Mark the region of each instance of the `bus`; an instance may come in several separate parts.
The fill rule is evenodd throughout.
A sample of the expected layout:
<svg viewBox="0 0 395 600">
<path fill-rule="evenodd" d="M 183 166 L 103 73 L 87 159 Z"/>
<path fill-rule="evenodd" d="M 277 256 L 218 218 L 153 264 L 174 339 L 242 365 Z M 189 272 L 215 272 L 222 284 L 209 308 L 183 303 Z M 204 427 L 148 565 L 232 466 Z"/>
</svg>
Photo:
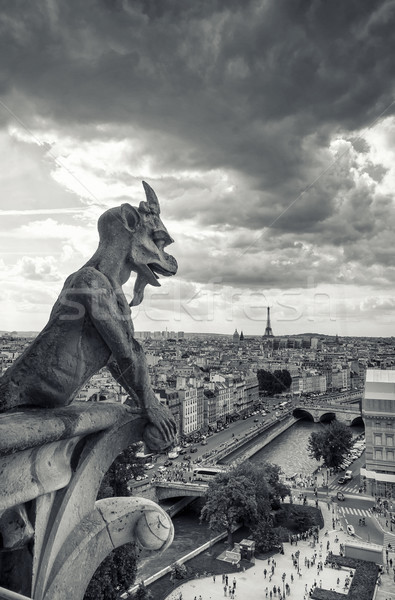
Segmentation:
<svg viewBox="0 0 395 600">
<path fill-rule="evenodd" d="M 225 473 L 226 469 L 219 467 L 212 467 L 198 466 L 193 468 L 193 480 L 198 481 L 212 481 L 218 474 Z"/>
<path fill-rule="evenodd" d="M 145 454 L 144 452 L 136 452 L 135 456 L 139 463 L 145 465 L 154 463 L 154 454 L 152 453 Z"/>
</svg>

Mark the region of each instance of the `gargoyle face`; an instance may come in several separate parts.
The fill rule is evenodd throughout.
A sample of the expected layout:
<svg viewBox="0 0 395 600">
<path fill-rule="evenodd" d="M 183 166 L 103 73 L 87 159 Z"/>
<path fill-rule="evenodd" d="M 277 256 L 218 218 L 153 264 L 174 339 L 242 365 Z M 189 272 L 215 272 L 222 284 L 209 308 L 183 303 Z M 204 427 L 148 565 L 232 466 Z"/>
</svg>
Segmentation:
<svg viewBox="0 0 395 600">
<path fill-rule="evenodd" d="M 134 289 L 134 295 L 131 305 L 137 305 L 142 301 L 144 289 L 146 285 L 160 286 L 159 277 L 163 276 L 167 277 L 176 274 L 178 267 L 176 259 L 171 255 L 165 252 L 165 247 L 174 242 L 160 218 L 160 209 L 158 200 L 154 191 L 149 185 L 143 182 L 147 200 L 146 202 L 141 202 L 138 209 L 139 221 L 135 229 L 131 245 L 129 258 L 132 269 L 137 272 L 137 278 Z"/>
<path fill-rule="evenodd" d="M 109 209 L 100 218 L 98 224 L 100 239 L 103 251 L 119 257 L 119 260 L 125 260 L 129 268 L 137 273 L 133 299 L 130 304 L 134 306 L 142 302 L 145 285 L 160 286 L 159 277 L 175 275 L 178 267 L 176 259 L 163 250 L 174 241 L 170 236 L 160 218 L 160 209 L 158 200 L 154 191 L 149 185 L 143 182 L 147 200 L 140 203 L 138 209 L 126 203 L 120 207 Z"/>
</svg>

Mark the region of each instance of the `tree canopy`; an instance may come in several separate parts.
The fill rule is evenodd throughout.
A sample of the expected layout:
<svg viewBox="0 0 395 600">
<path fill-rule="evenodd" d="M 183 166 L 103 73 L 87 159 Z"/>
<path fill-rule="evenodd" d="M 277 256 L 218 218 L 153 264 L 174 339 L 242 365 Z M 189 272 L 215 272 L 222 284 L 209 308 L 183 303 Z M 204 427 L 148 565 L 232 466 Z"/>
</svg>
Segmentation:
<svg viewBox="0 0 395 600">
<path fill-rule="evenodd" d="M 84 600 L 114 600 L 134 582 L 137 569 L 136 547 L 134 543 L 130 543 L 115 549 L 100 565 L 92 577 L 84 596 Z M 132 474 L 139 474 L 144 471 L 143 466 L 139 464 L 136 458 L 137 445 L 133 444 L 127 448 L 116 458 L 103 478 L 98 494 L 98 499 L 113 497 L 123 497 L 129 495 L 127 484 Z"/>
<path fill-rule="evenodd" d="M 259 531 L 266 532 L 273 526 L 271 514 L 272 504 L 275 500 L 283 499 L 289 492 L 289 488 L 282 483 L 279 478 L 280 470 L 278 466 L 268 464 L 258 467 L 249 462 L 245 462 L 234 469 L 224 474 L 218 475 L 209 485 L 206 497 L 206 501 L 201 514 L 201 520 L 209 521 L 209 528 L 216 530 L 226 530 L 228 534 L 228 543 L 232 542 L 232 530 L 237 523 L 243 522 L 255 530 L 259 524 Z"/>
<path fill-rule="evenodd" d="M 246 522 L 253 521 L 257 515 L 257 504 L 255 496 L 255 487 L 253 482 L 243 475 L 239 475 L 233 471 L 216 476 L 214 481 L 210 482 L 206 497 L 206 501 L 201 513 L 201 519 L 209 521 L 209 527 L 214 530 L 226 530 L 228 534 L 228 542 L 232 543 L 232 530 L 235 525 L 241 521 Z"/>
<path fill-rule="evenodd" d="M 288 390 L 290 387 L 292 382 L 292 378 L 290 374 L 286 369 L 280 370 L 275 370 L 273 373 L 260 368 L 257 372 L 257 376 L 259 385 L 259 390 L 264 392 L 268 395 L 278 394 Z"/>
<path fill-rule="evenodd" d="M 310 456 L 318 461 L 323 459 L 325 466 L 333 468 L 339 467 L 343 461 L 345 457 L 350 451 L 353 445 L 352 432 L 348 426 L 335 420 L 318 432 L 314 432 L 310 435 L 307 448 Z"/>
<path fill-rule="evenodd" d="M 126 590 L 133 582 L 135 578 L 137 569 L 136 562 L 136 550 L 134 542 L 119 547 L 112 551 L 100 565 L 94 574 L 88 586 L 84 596 L 84 600 L 116 600 L 124 590 Z"/>
</svg>

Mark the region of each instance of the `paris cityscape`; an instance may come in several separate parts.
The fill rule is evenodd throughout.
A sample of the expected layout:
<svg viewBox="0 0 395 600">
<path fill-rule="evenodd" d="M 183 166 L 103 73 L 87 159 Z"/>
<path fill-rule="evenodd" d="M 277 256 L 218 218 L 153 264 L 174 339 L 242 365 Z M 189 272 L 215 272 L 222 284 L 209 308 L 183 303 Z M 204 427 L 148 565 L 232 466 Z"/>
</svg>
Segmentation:
<svg viewBox="0 0 395 600">
<path fill-rule="evenodd" d="M 268 309 L 266 326 L 261 336 L 246 336 L 236 330 L 231 334 L 198 334 L 171 331 L 135 332 L 135 337 L 144 347 L 152 388 L 159 401 L 170 409 L 177 425 L 177 437 L 168 452 L 153 454 L 142 445 L 138 447 L 124 477 L 125 492 L 131 496 L 151 496 L 153 488 L 163 507 L 170 511 L 176 527 L 177 553 L 170 548 L 159 558 L 146 552 L 140 556 L 137 574 L 138 580 L 150 582 L 156 574 L 190 553 L 192 531 L 198 548 L 213 536 L 213 532 L 198 521 L 197 511 L 201 510 L 200 497 L 213 477 L 246 462 L 259 466 L 267 462 L 280 466 L 281 481 L 290 486 L 292 501 L 319 506 L 320 501 L 329 506 L 334 527 L 325 532 L 333 551 L 349 540 L 342 537 L 348 529 L 353 532 L 350 539 L 360 542 L 361 548 L 387 549 L 387 570 L 380 577 L 394 578 L 390 570 L 392 530 L 395 525 L 393 509 L 395 466 L 393 455 L 393 431 L 394 403 L 384 416 L 376 411 L 372 419 L 386 419 L 382 422 L 372 422 L 373 431 L 369 437 L 370 447 L 366 447 L 366 418 L 363 414 L 366 374 L 379 373 L 394 373 L 395 349 L 393 338 L 345 338 L 305 334 L 287 337 L 275 337 Z M 307 446 L 312 433 L 328 426 L 333 419 L 346 422 L 353 432 L 353 447 L 337 469 L 327 468 L 309 455 Z M 82 388 L 76 400 L 91 403 L 125 403 L 128 395 L 105 367 Z M 32 333 L 2 332 L 0 360 L 2 374 L 32 342 Z M 275 373 L 288 372 L 291 382 L 286 388 L 279 378 L 277 393 L 266 391 L 258 372 Z M 348 590 L 352 579 L 332 586 L 339 578 L 325 574 L 325 587 L 344 593 Z M 372 469 L 377 469 L 384 475 L 372 479 Z M 390 397 L 395 404 L 392 390 L 394 383 L 389 383 Z M 294 586 L 287 580 L 289 595 Z M 130 591 L 138 593 L 140 588 L 131 586 Z M 332 544 L 335 533 L 338 544 Z M 385 559 L 380 565 L 385 569 Z"/>
<path fill-rule="evenodd" d="M 88 0 L 37 0 L 30 4 L 19 0 L 0 6 L 0 406 L 0 600 L 310 600 L 395 600 L 395 317 L 393 248 L 395 200 L 394 0 Z"/>
</svg>

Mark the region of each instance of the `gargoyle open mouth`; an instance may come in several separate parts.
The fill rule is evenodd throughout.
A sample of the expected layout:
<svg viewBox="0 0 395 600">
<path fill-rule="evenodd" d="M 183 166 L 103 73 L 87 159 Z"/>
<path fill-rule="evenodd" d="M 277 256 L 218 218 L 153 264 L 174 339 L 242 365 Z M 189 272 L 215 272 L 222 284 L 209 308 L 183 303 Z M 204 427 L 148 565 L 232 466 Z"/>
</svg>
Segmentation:
<svg viewBox="0 0 395 600">
<path fill-rule="evenodd" d="M 158 264 L 154 263 L 150 263 L 147 265 L 157 280 L 158 278 L 159 280 L 159 275 L 162 275 L 166 277 L 172 276 L 174 273 L 174 271 L 169 270 Z"/>
</svg>

